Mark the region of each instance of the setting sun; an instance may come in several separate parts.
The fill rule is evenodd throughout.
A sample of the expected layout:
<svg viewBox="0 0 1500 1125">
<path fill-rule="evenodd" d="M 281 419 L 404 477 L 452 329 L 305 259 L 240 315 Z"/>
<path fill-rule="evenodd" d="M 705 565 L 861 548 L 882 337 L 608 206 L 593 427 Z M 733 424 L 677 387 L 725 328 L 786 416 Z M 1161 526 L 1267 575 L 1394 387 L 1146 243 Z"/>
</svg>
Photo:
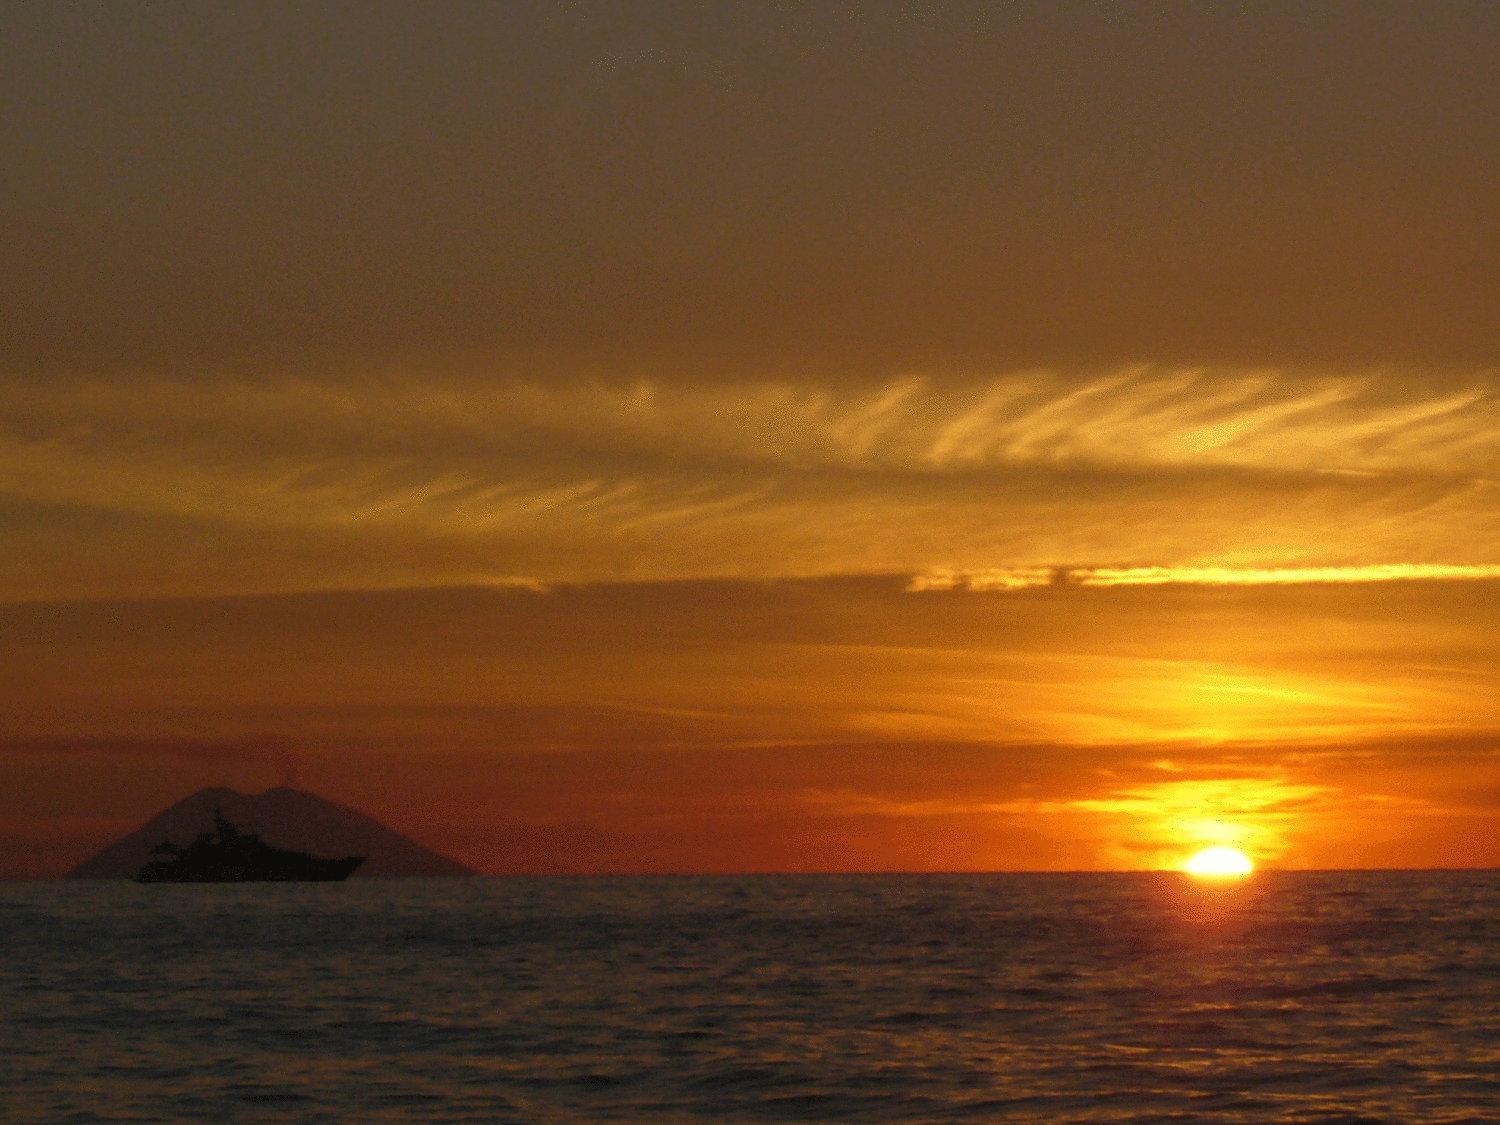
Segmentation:
<svg viewBox="0 0 1500 1125">
<path fill-rule="evenodd" d="M 1193 855 L 1183 867 L 1185 872 L 1196 877 L 1209 878 L 1232 878 L 1246 876 L 1254 870 L 1253 863 L 1245 853 L 1236 848 L 1221 846 L 1215 846 L 1203 850 Z"/>
</svg>

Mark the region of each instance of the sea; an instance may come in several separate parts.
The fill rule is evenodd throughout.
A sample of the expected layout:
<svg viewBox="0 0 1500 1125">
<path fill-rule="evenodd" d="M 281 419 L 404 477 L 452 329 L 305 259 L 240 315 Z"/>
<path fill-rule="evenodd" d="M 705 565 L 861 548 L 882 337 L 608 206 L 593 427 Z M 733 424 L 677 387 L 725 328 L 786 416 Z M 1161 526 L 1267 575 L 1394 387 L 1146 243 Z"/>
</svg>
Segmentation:
<svg viewBox="0 0 1500 1125">
<path fill-rule="evenodd" d="M 1260 872 L 1242 881 L 1202 882 L 1172 873 L 351 880 L 341 884 L 137 885 L 127 882 L 0 883 L 0 1118 L 19 1121 L 173 1120 L 780 1121 L 1500 1121 L 1500 872 Z"/>
</svg>

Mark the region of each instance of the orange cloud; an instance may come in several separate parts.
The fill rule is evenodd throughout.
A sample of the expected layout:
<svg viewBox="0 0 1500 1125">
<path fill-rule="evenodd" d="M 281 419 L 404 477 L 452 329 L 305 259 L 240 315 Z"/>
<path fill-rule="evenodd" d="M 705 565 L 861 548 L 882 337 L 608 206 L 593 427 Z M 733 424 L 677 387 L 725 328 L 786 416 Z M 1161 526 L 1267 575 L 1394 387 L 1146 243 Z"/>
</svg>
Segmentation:
<svg viewBox="0 0 1500 1125">
<path fill-rule="evenodd" d="M 1278 864 L 1474 863 L 1477 841 L 1492 838 L 1500 750 L 1488 688 L 1499 672 L 1491 643 L 1500 606 L 1489 581 L 1088 587 L 1064 583 L 992 596 L 908 592 L 902 578 L 659 583 L 0 605 L 0 656 L 10 681 L 0 818 L 141 819 L 193 786 L 222 782 L 253 790 L 278 782 L 292 753 L 304 784 L 353 803 L 487 870 L 859 868 L 1172 866 L 1183 840 L 1208 839 L 1211 823 Z"/>
</svg>

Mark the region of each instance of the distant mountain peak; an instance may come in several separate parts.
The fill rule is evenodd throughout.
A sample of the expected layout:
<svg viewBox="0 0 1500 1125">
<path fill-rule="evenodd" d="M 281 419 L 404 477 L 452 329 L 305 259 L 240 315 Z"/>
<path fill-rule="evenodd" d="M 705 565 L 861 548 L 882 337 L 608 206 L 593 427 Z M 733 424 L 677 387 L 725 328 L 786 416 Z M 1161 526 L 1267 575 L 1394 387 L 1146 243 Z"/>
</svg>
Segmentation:
<svg viewBox="0 0 1500 1125">
<path fill-rule="evenodd" d="M 151 858 L 151 850 L 165 841 L 184 846 L 201 833 L 212 831 L 215 810 L 240 828 L 257 833 L 270 845 L 320 856 L 362 855 L 368 857 L 353 877 L 473 875 L 473 870 L 387 827 L 358 810 L 283 784 L 254 795 L 221 786 L 202 788 L 155 815 L 134 832 L 115 842 L 68 873 L 68 878 L 130 878 Z"/>
</svg>

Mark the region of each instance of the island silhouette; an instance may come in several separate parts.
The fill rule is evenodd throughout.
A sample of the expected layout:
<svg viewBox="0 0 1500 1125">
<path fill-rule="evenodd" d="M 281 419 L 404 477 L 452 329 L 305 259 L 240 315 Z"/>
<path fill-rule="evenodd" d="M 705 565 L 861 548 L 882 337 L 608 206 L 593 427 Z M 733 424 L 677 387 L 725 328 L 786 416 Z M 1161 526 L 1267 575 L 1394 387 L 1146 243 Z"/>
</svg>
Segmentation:
<svg viewBox="0 0 1500 1125">
<path fill-rule="evenodd" d="M 216 835 L 225 821 L 255 835 L 274 849 L 331 857 L 365 857 L 352 872 L 354 878 L 474 875 L 475 871 L 397 832 L 362 812 L 307 792 L 280 785 L 259 794 L 246 794 L 224 787 L 204 788 L 162 811 L 139 828 L 75 867 L 66 877 L 83 879 L 136 878 L 150 865 L 161 861 L 165 844 L 168 853 L 188 849 L 199 837 Z"/>
</svg>

